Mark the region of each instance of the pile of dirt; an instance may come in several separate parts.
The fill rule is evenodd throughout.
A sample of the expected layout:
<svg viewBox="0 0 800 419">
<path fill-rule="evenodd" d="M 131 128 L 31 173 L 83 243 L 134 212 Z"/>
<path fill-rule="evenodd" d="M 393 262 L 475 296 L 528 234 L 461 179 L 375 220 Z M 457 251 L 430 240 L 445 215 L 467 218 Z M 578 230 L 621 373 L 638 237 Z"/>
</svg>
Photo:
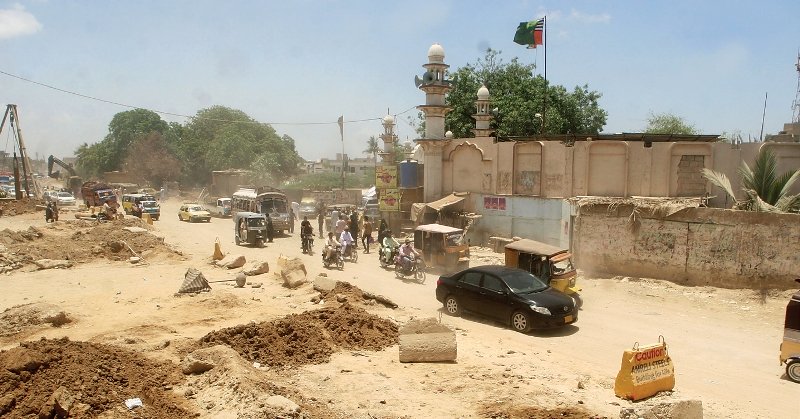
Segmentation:
<svg viewBox="0 0 800 419">
<path fill-rule="evenodd" d="M 24 331 L 37 328 L 38 326 L 49 325 L 52 327 L 59 327 L 72 321 L 72 320 L 65 312 L 55 305 L 44 303 L 32 303 L 11 307 L 0 313 L 0 338 L 16 335 Z"/>
<path fill-rule="evenodd" d="M 0 201 L 0 216 L 11 216 L 29 213 L 33 213 L 40 210 L 36 209 L 36 205 L 43 205 L 43 201 L 28 198 L 24 198 L 20 200 L 4 200 Z"/>
<path fill-rule="evenodd" d="M 509 405 L 506 403 L 491 403 L 482 408 L 481 416 L 494 419 L 608 419 L 604 416 L 595 415 L 580 407 L 553 408 L 549 409 L 543 407 L 524 405 Z"/>
<path fill-rule="evenodd" d="M 124 261 L 133 255 L 128 246 L 140 254 L 147 251 L 147 255 L 159 254 L 179 256 L 177 252 L 164 243 L 163 238 L 151 234 L 152 227 L 136 218 L 99 223 L 93 221 L 77 220 L 61 221 L 40 229 L 31 226 L 27 230 L 19 231 L 6 230 L 0 231 L 0 272 L 18 269 L 42 259 L 67 260 L 73 263 L 81 263 L 101 259 L 116 261 Z M 123 227 L 138 227 L 144 230 L 128 231 Z"/>
<path fill-rule="evenodd" d="M 381 350 L 398 342 L 398 327 L 390 321 L 368 313 L 363 309 L 346 303 L 338 307 L 330 307 L 287 316 L 274 321 L 242 325 L 211 332 L 199 340 L 198 346 L 205 347 L 221 344 L 231 347 L 247 360 L 271 366 L 292 366 L 327 362 L 332 354 L 339 349 L 352 349 Z"/>
<path fill-rule="evenodd" d="M 319 299 L 326 301 L 336 301 L 338 296 L 343 296 L 349 302 L 365 303 L 364 292 L 359 288 L 347 282 L 337 281 L 335 287 L 330 291 L 320 294 Z"/>
<path fill-rule="evenodd" d="M 74 342 L 65 338 L 57 340 L 42 340 L 22 343 L 19 347 L 0 352 L 0 417 L 98 417 L 138 417 L 159 418 L 192 417 L 194 413 L 186 400 L 175 395 L 171 387 L 182 383 L 184 378 L 178 367 L 171 363 L 149 360 L 141 355 L 121 348 L 84 342 Z M 128 413 L 125 400 L 139 397 L 143 405 Z"/>
</svg>

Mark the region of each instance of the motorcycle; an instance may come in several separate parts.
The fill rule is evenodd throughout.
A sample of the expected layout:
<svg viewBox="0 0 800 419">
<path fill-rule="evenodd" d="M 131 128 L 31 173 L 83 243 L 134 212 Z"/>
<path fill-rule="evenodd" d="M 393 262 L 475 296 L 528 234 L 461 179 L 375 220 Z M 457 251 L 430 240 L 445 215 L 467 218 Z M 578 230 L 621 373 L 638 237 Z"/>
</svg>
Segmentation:
<svg viewBox="0 0 800 419">
<path fill-rule="evenodd" d="M 382 268 L 386 268 L 390 266 L 395 264 L 395 259 L 398 253 L 398 247 L 396 246 L 392 247 L 387 257 L 385 252 L 386 248 L 381 245 L 379 249 L 379 262 Z"/>
<path fill-rule="evenodd" d="M 420 257 L 412 257 L 412 260 L 408 263 L 404 263 L 399 255 L 395 259 L 395 273 L 398 279 L 403 279 L 407 276 L 413 276 L 415 280 L 422 284 L 425 282 L 426 277 L 424 260 Z"/>
<path fill-rule="evenodd" d="M 312 254 L 314 239 L 313 234 L 302 234 L 301 237 L 301 247 L 302 251 L 305 255 L 305 253 Z"/>
<path fill-rule="evenodd" d="M 351 263 L 353 263 L 357 262 L 358 258 L 358 253 L 355 248 L 355 244 L 351 244 L 347 246 L 346 246 L 345 250 L 342 255 L 344 258 L 348 258 Z"/>
<path fill-rule="evenodd" d="M 338 269 L 342 270 L 344 266 L 344 259 L 342 255 L 341 248 L 340 246 L 337 246 L 331 254 L 329 258 L 325 258 L 325 251 L 322 252 L 322 258 L 323 264 L 325 268 L 329 268 L 335 265 Z"/>
</svg>

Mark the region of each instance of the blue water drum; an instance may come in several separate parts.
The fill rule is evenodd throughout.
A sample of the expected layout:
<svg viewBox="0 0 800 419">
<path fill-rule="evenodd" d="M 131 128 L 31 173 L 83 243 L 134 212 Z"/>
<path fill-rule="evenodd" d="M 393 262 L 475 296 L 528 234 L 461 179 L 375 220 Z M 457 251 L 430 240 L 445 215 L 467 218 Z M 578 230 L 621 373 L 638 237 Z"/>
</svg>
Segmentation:
<svg viewBox="0 0 800 419">
<path fill-rule="evenodd" d="M 404 161 L 399 163 L 399 178 L 400 188 L 418 188 L 418 161 Z"/>
</svg>

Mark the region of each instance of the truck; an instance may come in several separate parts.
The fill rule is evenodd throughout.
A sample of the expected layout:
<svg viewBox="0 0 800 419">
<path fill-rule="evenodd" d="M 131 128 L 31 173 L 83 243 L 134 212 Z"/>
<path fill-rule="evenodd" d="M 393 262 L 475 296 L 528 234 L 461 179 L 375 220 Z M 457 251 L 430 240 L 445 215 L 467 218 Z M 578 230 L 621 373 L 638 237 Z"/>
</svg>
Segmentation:
<svg viewBox="0 0 800 419">
<path fill-rule="evenodd" d="M 120 207 L 117 201 L 117 197 L 110 185 L 101 182 L 93 181 L 87 181 L 81 185 L 81 194 L 86 208 L 103 206 L 104 203 L 108 202 L 110 206 L 116 208 Z"/>
</svg>

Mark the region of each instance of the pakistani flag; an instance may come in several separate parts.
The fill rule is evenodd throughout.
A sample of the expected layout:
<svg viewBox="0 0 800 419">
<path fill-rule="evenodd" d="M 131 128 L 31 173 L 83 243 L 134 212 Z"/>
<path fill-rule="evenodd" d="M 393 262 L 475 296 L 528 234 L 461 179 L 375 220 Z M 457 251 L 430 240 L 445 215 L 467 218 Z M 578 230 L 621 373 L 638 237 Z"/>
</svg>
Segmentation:
<svg viewBox="0 0 800 419">
<path fill-rule="evenodd" d="M 516 31 L 514 38 L 514 42 L 521 45 L 528 45 L 528 48 L 536 48 L 537 45 L 543 45 L 544 18 L 538 20 L 520 23 Z"/>
</svg>

